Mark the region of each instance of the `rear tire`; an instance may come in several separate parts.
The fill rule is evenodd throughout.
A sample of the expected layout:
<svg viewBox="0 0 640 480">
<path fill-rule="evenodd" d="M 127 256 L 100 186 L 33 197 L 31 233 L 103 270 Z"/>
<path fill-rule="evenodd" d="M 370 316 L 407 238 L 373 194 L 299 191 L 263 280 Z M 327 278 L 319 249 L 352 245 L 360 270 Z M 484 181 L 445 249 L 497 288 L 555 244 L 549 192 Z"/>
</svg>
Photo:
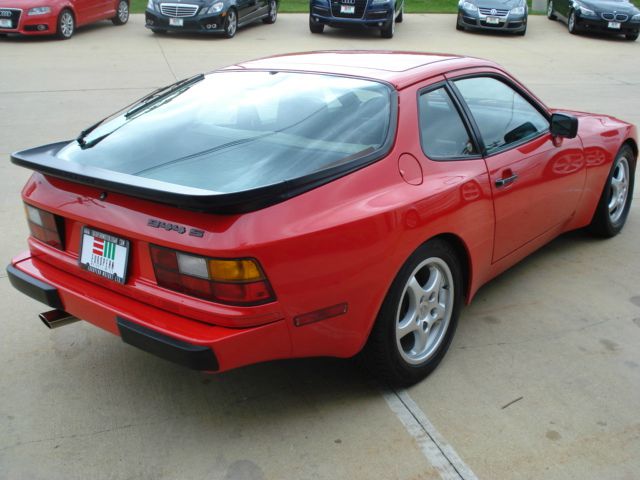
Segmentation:
<svg viewBox="0 0 640 480">
<path fill-rule="evenodd" d="M 62 40 L 66 40 L 71 38 L 75 32 L 75 19 L 70 9 L 65 9 L 61 11 L 58 17 L 57 24 L 57 30 L 56 34 L 57 38 Z"/>
<path fill-rule="evenodd" d="M 547 8 L 547 18 L 551 20 L 555 20 L 558 18 L 557 17 L 554 12 L 553 4 L 553 0 L 549 0 Z"/>
<path fill-rule="evenodd" d="M 624 145 L 617 154 L 605 183 L 595 214 L 588 228 L 593 234 L 605 238 L 609 238 L 618 234 L 623 228 L 627 218 L 631 204 L 633 195 L 636 161 L 632 150 L 628 145 Z"/>
<path fill-rule="evenodd" d="M 269 3 L 269 12 L 267 17 L 262 19 L 262 22 L 266 24 L 273 24 L 276 22 L 277 18 L 278 9 L 278 5 L 276 0 L 270 0 Z"/>
<path fill-rule="evenodd" d="M 324 24 L 314 22 L 311 16 L 309 18 L 309 28 L 311 33 L 316 34 L 322 34 L 324 30 Z"/>
<path fill-rule="evenodd" d="M 447 242 L 436 239 L 425 243 L 412 254 L 399 271 L 385 298 L 363 353 L 363 359 L 373 373 L 394 386 L 408 386 L 421 380 L 434 370 L 444 356 L 454 335 L 462 305 L 463 295 L 462 269 L 455 251 Z"/>
<path fill-rule="evenodd" d="M 127 23 L 129 18 L 129 3 L 125 0 L 120 0 L 118 4 L 118 8 L 117 9 L 116 14 L 111 20 L 114 25 L 123 25 Z"/>
</svg>

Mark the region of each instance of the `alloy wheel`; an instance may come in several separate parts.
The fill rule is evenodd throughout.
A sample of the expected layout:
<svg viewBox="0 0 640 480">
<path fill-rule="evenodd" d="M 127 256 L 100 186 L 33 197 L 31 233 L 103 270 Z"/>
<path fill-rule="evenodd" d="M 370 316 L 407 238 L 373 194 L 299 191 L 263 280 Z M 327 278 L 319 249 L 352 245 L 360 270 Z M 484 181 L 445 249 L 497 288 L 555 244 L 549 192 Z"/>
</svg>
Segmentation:
<svg viewBox="0 0 640 480">
<path fill-rule="evenodd" d="M 445 337 L 451 317 L 454 303 L 454 283 L 450 268 L 441 258 L 433 257 L 425 260 L 418 265 L 409 277 L 401 296 L 396 315 L 396 342 L 399 354 L 408 364 L 417 365 L 426 362 L 435 354 Z"/>
<path fill-rule="evenodd" d="M 610 184 L 610 195 L 608 204 L 608 208 L 610 220 L 613 224 L 617 223 L 623 214 L 628 199 L 629 185 L 629 164 L 626 157 L 621 157 L 614 170 Z"/>
<path fill-rule="evenodd" d="M 60 31 L 64 38 L 69 38 L 73 35 L 74 31 L 74 22 L 73 15 L 68 11 L 66 11 L 61 14 L 59 25 Z"/>
<path fill-rule="evenodd" d="M 129 7 L 127 2 L 123 0 L 119 3 L 117 13 L 119 21 L 123 24 L 127 22 L 129 17 Z"/>
</svg>

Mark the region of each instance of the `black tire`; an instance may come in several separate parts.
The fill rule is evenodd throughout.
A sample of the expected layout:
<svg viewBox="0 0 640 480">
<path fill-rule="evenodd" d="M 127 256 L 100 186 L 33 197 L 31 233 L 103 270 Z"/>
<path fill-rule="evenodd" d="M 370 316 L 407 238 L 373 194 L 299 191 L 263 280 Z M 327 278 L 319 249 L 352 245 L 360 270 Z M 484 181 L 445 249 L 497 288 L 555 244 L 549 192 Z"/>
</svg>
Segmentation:
<svg viewBox="0 0 640 480">
<path fill-rule="evenodd" d="M 547 7 L 547 18 L 551 20 L 556 20 L 557 18 L 557 16 L 555 14 L 553 3 L 553 0 L 549 0 Z"/>
<path fill-rule="evenodd" d="M 63 9 L 60 13 L 57 20 L 57 29 L 56 34 L 57 38 L 62 40 L 66 40 L 71 38 L 75 32 L 75 18 L 71 10 L 67 9 Z"/>
<path fill-rule="evenodd" d="M 639 34 L 637 31 L 636 33 L 626 34 L 625 37 L 626 39 L 631 41 L 635 41 L 638 39 L 639 35 Z"/>
<path fill-rule="evenodd" d="M 309 20 L 309 28 L 311 33 L 316 34 L 322 34 L 324 30 L 324 24 L 320 23 L 315 23 L 310 15 Z"/>
<path fill-rule="evenodd" d="M 385 25 L 381 28 L 380 33 L 381 37 L 389 39 L 393 37 L 394 36 L 395 28 L 395 23 L 393 15 L 391 19 L 392 20 L 387 21 Z"/>
<path fill-rule="evenodd" d="M 623 228 L 627 218 L 633 197 L 634 184 L 636 161 L 633 151 L 629 145 L 623 145 L 617 154 L 605 183 L 600 199 L 592 220 L 588 228 L 593 234 L 605 238 L 609 238 L 618 234 Z M 626 162 L 626 174 L 627 183 L 624 202 L 624 205 L 616 207 L 620 210 L 611 210 L 612 199 L 615 193 L 621 194 L 619 190 L 614 184 L 614 179 L 619 179 L 621 171 L 625 169 Z"/>
<path fill-rule="evenodd" d="M 119 0 L 118 7 L 116 11 L 116 15 L 111 19 L 112 23 L 119 26 L 127 23 L 129 19 L 129 4 L 127 0 Z"/>
<path fill-rule="evenodd" d="M 402 23 L 403 21 L 404 4 L 403 4 L 398 15 L 396 16 L 395 21 L 397 23 Z"/>
<path fill-rule="evenodd" d="M 456 30 L 460 31 L 464 31 L 465 29 L 465 28 L 461 23 L 460 19 L 458 18 L 456 22 Z"/>
<path fill-rule="evenodd" d="M 577 34 L 578 32 L 578 26 L 576 17 L 575 12 L 576 11 L 572 10 L 569 15 L 567 24 L 569 33 L 572 34 Z"/>
<path fill-rule="evenodd" d="M 238 24 L 238 19 L 236 10 L 234 8 L 230 8 L 227 12 L 224 23 L 224 36 L 227 38 L 233 38 L 237 32 Z"/>
<path fill-rule="evenodd" d="M 461 265 L 455 250 L 447 243 L 436 238 L 425 243 L 412 254 L 399 271 L 386 296 L 362 355 L 365 365 L 377 376 L 394 386 L 409 386 L 421 380 L 434 370 L 444 356 L 454 336 L 464 296 Z M 430 339 L 430 331 L 423 328 L 426 321 L 433 321 L 435 339 L 432 345 L 425 339 L 425 359 L 421 359 L 417 352 L 413 352 L 419 337 L 423 335 Z M 443 294 L 448 307 L 443 310 L 443 317 L 440 321 L 432 319 L 434 304 L 439 305 Z M 434 264 L 436 270 L 440 269 L 442 284 L 437 282 L 431 294 L 423 288 L 436 278 L 431 268 Z M 401 322 L 412 327 L 399 337 L 398 328 Z M 417 280 L 420 288 L 418 294 L 409 287 L 411 279 Z M 416 359 L 411 359 L 411 355 L 417 355 Z"/>
<path fill-rule="evenodd" d="M 262 19 L 262 22 L 266 24 L 273 24 L 277 21 L 278 5 L 277 0 L 269 0 L 269 12 L 267 17 Z"/>
</svg>

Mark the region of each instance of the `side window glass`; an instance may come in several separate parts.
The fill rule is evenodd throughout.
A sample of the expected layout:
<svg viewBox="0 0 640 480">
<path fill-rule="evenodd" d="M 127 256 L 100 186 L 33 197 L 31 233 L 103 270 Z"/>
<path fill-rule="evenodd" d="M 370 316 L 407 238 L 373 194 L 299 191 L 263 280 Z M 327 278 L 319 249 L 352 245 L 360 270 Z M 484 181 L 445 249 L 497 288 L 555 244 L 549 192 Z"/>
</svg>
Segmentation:
<svg viewBox="0 0 640 480">
<path fill-rule="evenodd" d="M 549 129 L 549 123 L 546 118 L 518 93 L 506 84 L 494 78 L 488 77 L 474 77 L 455 81 L 455 84 L 468 106 L 478 126 L 488 154 L 507 148 L 511 145 L 519 143 L 535 137 Z"/>
<path fill-rule="evenodd" d="M 450 159 L 470 157 L 478 154 L 464 124 L 449 95 L 443 87 L 420 95 L 419 100 L 419 121 L 421 132 L 421 142 L 424 153 L 428 157 L 436 159 Z"/>
</svg>

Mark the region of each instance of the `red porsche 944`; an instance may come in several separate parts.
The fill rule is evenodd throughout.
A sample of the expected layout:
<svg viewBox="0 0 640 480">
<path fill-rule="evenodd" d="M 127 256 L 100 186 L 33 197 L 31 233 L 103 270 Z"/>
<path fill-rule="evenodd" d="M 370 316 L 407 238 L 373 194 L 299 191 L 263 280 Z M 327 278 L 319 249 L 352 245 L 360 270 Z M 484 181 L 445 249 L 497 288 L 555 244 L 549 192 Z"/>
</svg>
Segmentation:
<svg viewBox="0 0 640 480">
<path fill-rule="evenodd" d="M 314 356 L 352 357 L 360 352 L 375 372 L 398 386 L 422 380 L 441 361 L 452 340 L 463 303 L 470 302 L 479 287 L 561 233 L 584 227 L 602 237 L 612 237 L 623 228 L 631 203 L 638 148 L 636 127 L 609 116 L 551 110 L 501 67 L 489 61 L 447 55 L 354 51 L 293 54 L 251 61 L 187 79 L 157 91 L 82 132 L 76 139 L 14 153 L 11 161 L 35 171 L 22 192 L 30 233 L 29 250 L 13 259 L 7 270 L 13 287 L 53 308 L 40 317 L 51 328 L 82 319 L 122 337 L 124 342 L 192 368 L 215 372 L 273 359 Z"/>
</svg>

